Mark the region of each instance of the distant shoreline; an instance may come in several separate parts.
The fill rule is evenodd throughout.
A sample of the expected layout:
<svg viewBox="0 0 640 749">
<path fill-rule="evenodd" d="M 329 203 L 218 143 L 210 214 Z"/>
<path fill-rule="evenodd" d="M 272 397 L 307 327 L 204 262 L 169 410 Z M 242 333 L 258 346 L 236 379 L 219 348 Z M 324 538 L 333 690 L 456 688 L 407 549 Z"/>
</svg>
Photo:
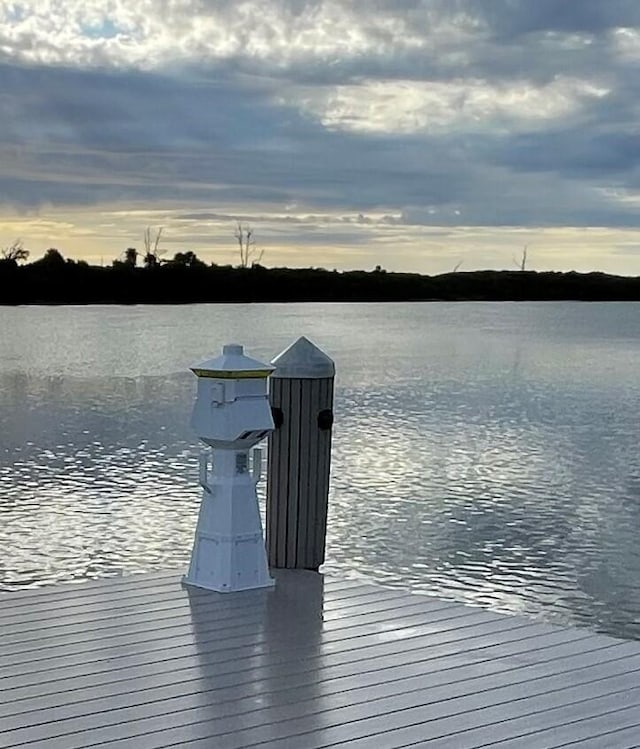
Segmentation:
<svg viewBox="0 0 640 749">
<path fill-rule="evenodd" d="M 640 277 L 625 277 L 596 272 L 477 271 L 444 273 L 435 276 L 388 272 L 379 268 L 373 271 L 331 271 L 313 268 L 301 269 L 207 265 L 200 262 L 191 266 L 172 261 L 153 267 L 136 267 L 119 261 L 110 267 L 94 266 L 61 258 L 55 262 L 43 260 L 21 265 L 11 260 L 0 260 L 0 305 L 118 304 L 123 305 L 217 303 L 409 302 L 501 301 L 640 301 Z"/>
</svg>

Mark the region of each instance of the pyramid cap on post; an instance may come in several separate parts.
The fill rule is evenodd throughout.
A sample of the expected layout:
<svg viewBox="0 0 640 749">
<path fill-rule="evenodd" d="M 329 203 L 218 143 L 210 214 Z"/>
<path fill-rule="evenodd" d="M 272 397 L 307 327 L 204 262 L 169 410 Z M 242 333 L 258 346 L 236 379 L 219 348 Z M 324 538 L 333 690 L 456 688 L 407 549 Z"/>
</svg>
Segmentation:
<svg viewBox="0 0 640 749">
<path fill-rule="evenodd" d="M 276 357 L 272 362 L 276 369 L 271 377 L 277 378 L 300 379 L 318 379 L 331 378 L 335 376 L 335 365 L 332 359 L 307 338 L 302 336 Z"/>
<path fill-rule="evenodd" d="M 191 370 L 199 377 L 222 379 L 250 379 L 267 378 L 274 370 L 274 366 L 246 356 L 242 345 L 232 343 L 223 346 L 222 354 L 217 357 L 192 366 Z"/>
</svg>

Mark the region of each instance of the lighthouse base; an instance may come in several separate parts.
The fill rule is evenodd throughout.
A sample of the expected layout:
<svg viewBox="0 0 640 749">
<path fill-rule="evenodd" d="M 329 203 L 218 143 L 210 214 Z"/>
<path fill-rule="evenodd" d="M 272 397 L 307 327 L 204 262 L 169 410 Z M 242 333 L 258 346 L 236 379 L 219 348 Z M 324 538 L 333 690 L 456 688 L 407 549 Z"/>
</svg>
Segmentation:
<svg viewBox="0 0 640 749">
<path fill-rule="evenodd" d="M 276 582 L 269 576 L 262 533 L 229 538 L 197 532 L 188 574 L 183 577 L 184 584 L 218 592 L 232 592 L 273 586 Z"/>
<path fill-rule="evenodd" d="M 205 483 L 188 574 L 182 579 L 185 584 L 218 592 L 231 592 L 274 586 L 274 580 L 270 578 L 254 478 L 248 471 L 248 456 L 246 451 L 216 450 L 214 454 L 213 476 Z"/>
</svg>

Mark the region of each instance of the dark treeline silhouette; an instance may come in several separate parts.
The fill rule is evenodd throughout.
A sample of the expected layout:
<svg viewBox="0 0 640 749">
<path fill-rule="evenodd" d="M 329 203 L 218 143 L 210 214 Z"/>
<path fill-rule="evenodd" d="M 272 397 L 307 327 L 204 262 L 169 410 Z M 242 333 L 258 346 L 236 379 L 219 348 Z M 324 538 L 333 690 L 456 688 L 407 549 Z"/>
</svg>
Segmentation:
<svg viewBox="0 0 640 749">
<path fill-rule="evenodd" d="M 585 300 L 640 300 L 640 277 L 623 277 L 599 273 L 512 271 L 496 271 L 452 272 L 434 276 L 388 272 L 378 267 L 373 271 L 354 271 L 342 272 L 311 268 L 302 269 L 268 268 L 255 264 L 249 267 L 207 265 L 189 251 L 176 254 L 172 260 L 138 266 L 136 252 L 131 248 L 124 253 L 124 260 L 115 261 L 110 267 L 92 266 L 85 262 L 65 259 L 58 250 L 51 249 L 39 260 L 21 265 L 15 257 L 0 259 L 0 304 L 169 303 L 226 302 L 351 301 L 371 302 L 445 300 Z"/>
</svg>

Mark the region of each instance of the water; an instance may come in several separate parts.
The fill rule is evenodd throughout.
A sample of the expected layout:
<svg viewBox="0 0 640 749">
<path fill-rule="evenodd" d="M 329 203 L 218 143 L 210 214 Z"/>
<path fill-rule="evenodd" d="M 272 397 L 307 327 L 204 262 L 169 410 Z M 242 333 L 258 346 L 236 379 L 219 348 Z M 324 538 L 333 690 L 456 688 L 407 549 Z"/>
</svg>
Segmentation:
<svg viewBox="0 0 640 749">
<path fill-rule="evenodd" d="M 199 448 L 188 426 L 195 384 L 187 365 L 216 353 L 223 342 L 242 341 L 253 356 L 267 360 L 304 333 L 334 357 L 338 370 L 327 571 L 369 579 L 562 624 L 575 624 L 626 637 L 640 638 L 640 460 L 637 437 L 640 408 L 640 304 L 459 304 L 429 303 L 407 305 L 199 305 L 179 307 L 46 307 L 0 308 L 0 587 L 8 591 L 58 582 L 184 566 L 188 560 L 199 499 L 196 462 Z"/>
</svg>

